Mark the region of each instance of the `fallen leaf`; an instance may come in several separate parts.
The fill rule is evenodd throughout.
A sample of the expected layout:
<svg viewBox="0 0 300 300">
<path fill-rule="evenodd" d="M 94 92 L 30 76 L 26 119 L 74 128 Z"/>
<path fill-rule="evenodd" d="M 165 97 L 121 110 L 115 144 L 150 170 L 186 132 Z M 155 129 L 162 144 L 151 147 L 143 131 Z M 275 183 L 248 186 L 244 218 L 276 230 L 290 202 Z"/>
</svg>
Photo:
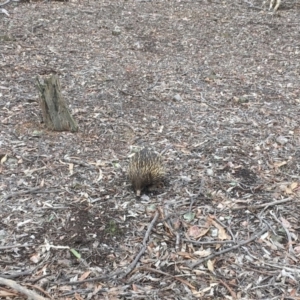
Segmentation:
<svg viewBox="0 0 300 300">
<path fill-rule="evenodd" d="M 283 217 L 279 218 L 281 219 L 283 225 L 287 228 L 291 228 L 291 224 L 285 219 Z"/>
<path fill-rule="evenodd" d="M 231 239 L 229 235 L 228 236 L 225 230 L 220 224 L 213 220 L 212 221 L 212 225 L 216 228 L 218 229 L 218 238 L 222 240 L 229 240 Z"/>
<path fill-rule="evenodd" d="M 192 226 L 188 229 L 188 231 L 187 232 L 188 236 L 195 238 L 198 236 L 199 236 L 200 232 L 200 228 L 196 225 Z"/>
<path fill-rule="evenodd" d="M 7 153 L 6 155 L 2 157 L 1 161 L 0 161 L 2 165 L 5 161 L 6 163 L 7 157 Z"/>
<path fill-rule="evenodd" d="M 202 257 L 206 257 L 210 255 L 211 253 L 211 251 L 207 250 L 198 250 L 200 251 L 195 251 L 194 254 L 195 255 Z"/>
<path fill-rule="evenodd" d="M 188 221 L 192 221 L 194 219 L 195 215 L 195 213 L 190 212 L 185 214 L 184 215 L 184 219 Z"/>
<path fill-rule="evenodd" d="M 37 253 L 33 255 L 30 257 L 30 260 L 34 263 L 38 263 L 40 260 L 40 255 Z"/>
<path fill-rule="evenodd" d="M 213 262 L 210 260 L 207 261 L 207 266 L 209 270 L 209 271 L 214 272 L 214 262 Z"/>
<path fill-rule="evenodd" d="M 290 185 L 290 189 L 293 190 L 297 188 L 298 186 L 298 182 L 294 182 Z"/>
<path fill-rule="evenodd" d="M 72 163 L 69 164 L 69 169 L 70 175 L 73 175 L 74 171 L 73 172 L 74 168 L 74 164 Z"/>
<path fill-rule="evenodd" d="M 83 300 L 83 298 L 77 293 L 75 293 L 74 296 L 76 300 Z"/>
<path fill-rule="evenodd" d="M 87 271 L 83 273 L 79 279 L 79 281 L 84 280 L 90 275 L 91 271 Z"/>
<path fill-rule="evenodd" d="M 179 255 L 185 258 L 191 259 L 194 258 L 194 255 L 190 254 L 192 253 L 184 252 L 178 252 L 177 255 Z"/>
<path fill-rule="evenodd" d="M 284 162 L 280 162 L 274 163 L 274 167 L 277 168 L 278 168 L 287 164 L 287 161 L 282 161 Z"/>
<path fill-rule="evenodd" d="M 76 251 L 76 250 L 72 248 L 71 250 L 70 248 L 70 252 L 78 259 L 82 258 L 81 257 L 81 254 Z"/>
</svg>

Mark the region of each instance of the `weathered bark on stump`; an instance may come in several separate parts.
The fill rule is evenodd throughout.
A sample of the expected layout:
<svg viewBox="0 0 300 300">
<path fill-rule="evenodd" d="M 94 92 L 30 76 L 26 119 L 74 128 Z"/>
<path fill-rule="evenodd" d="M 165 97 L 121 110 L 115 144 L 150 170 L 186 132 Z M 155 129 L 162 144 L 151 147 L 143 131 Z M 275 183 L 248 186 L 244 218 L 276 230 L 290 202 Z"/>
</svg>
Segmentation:
<svg viewBox="0 0 300 300">
<path fill-rule="evenodd" d="M 78 131 L 78 126 L 73 118 L 70 113 L 66 103 L 61 94 L 59 80 L 57 75 L 53 75 L 49 78 L 44 80 L 44 85 L 40 83 L 37 78 L 37 83 L 40 94 L 40 106 L 42 111 L 43 119 L 48 129 L 59 131 L 70 131 L 74 132 Z"/>
</svg>

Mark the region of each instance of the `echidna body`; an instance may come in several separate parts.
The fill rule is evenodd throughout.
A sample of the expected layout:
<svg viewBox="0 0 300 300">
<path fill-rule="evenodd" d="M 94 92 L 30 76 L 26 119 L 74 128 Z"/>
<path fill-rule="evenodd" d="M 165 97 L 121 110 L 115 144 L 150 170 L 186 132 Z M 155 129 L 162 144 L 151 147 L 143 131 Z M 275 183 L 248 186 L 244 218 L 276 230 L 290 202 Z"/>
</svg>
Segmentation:
<svg viewBox="0 0 300 300">
<path fill-rule="evenodd" d="M 165 171 L 162 162 L 161 156 L 150 150 L 146 148 L 144 148 L 133 156 L 130 161 L 128 173 L 129 173 L 129 178 L 135 191 L 137 196 L 140 196 L 142 191 L 149 186 L 154 184 L 163 180 L 165 175 Z"/>
</svg>

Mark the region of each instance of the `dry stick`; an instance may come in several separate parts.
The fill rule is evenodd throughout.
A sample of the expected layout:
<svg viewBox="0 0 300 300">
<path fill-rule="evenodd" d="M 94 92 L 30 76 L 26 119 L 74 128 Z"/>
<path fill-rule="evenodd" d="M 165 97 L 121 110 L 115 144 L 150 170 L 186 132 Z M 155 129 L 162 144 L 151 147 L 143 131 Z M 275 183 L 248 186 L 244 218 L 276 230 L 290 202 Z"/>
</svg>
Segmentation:
<svg viewBox="0 0 300 300">
<path fill-rule="evenodd" d="M 204 180 L 202 177 L 200 187 L 198 193 L 194 196 L 192 197 L 189 209 L 189 213 L 190 212 L 194 204 L 196 198 L 198 198 L 202 192 L 204 184 Z"/>
<path fill-rule="evenodd" d="M 0 250 L 4 250 L 16 248 L 26 247 L 30 247 L 33 245 L 22 245 L 16 244 L 18 245 L 3 246 L 0 247 Z"/>
<path fill-rule="evenodd" d="M 128 266 L 126 271 L 120 270 L 117 271 L 105 276 L 96 277 L 89 279 L 84 280 L 75 282 L 68 282 L 56 283 L 59 285 L 75 285 L 88 282 L 92 282 L 96 281 L 109 279 L 116 276 L 121 275 L 119 278 L 120 279 L 128 275 L 134 268 L 140 258 L 145 251 L 147 246 L 147 243 L 146 243 L 148 239 L 152 229 L 159 215 L 159 214 L 157 211 L 153 219 L 148 228 L 144 238 L 143 241 L 143 246 L 133 262 Z"/>
<path fill-rule="evenodd" d="M 273 264 L 265 262 L 266 261 L 261 261 L 261 263 L 265 264 L 265 265 L 280 269 L 284 269 L 291 272 L 298 272 L 296 273 L 300 274 L 300 269 L 287 267 L 286 265 Z"/>
<path fill-rule="evenodd" d="M 148 227 L 147 231 L 143 240 L 143 246 L 140 251 L 137 255 L 135 259 L 127 268 L 127 269 L 124 274 L 122 274 L 121 278 L 125 277 L 126 276 L 133 270 L 140 258 L 144 253 L 146 249 L 147 245 L 147 241 L 151 232 L 151 231 L 155 224 L 159 215 L 158 211 L 156 211 L 155 215 L 152 221 Z"/>
<path fill-rule="evenodd" d="M 82 166 L 93 169 L 97 169 L 96 167 L 85 162 L 74 159 L 64 158 L 63 161 L 65 161 L 67 163 L 71 163 Z"/>
<path fill-rule="evenodd" d="M 230 208 L 231 210 L 248 209 L 259 208 L 273 206 L 275 205 L 284 203 L 289 201 L 293 199 L 289 197 L 289 198 L 284 199 L 276 201 L 271 202 L 269 203 L 265 203 L 257 205 L 251 206 L 243 206 L 234 208 Z"/>
<path fill-rule="evenodd" d="M 33 273 L 36 268 L 34 268 L 34 269 L 21 272 L 19 272 L 7 275 L 1 274 L 0 273 L 0 278 L 10 279 L 15 278 L 22 276 L 29 275 Z"/>
<path fill-rule="evenodd" d="M 89 282 L 99 281 L 103 280 L 107 280 L 111 278 L 119 275 L 123 273 L 123 270 L 119 270 L 117 271 L 112 273 L 104 276 L 95 277 L 93 278 L 79 281 L 73 282 L 63 281 L 65 282 L 55 283 L 58 285 L 76 285 Z"/>
<path fill-rule="evenodd" d="M 182 239 L 182 241 L 183 241 L 197 245 L 206 245 L 223 244 L 229 244 L 236 243 L 232 240 L 228 241 L 202 241 L 204 242 L 199 241 L 195 241 L 187 239 Z"/>
<path fill-rule="evenodd" d="M 36 289 L 42 293 L 48 296 L 49 298 L 49 299 L 53 300 L 53 299 L 49 293 L 44 290 L 40 287 L 36 285 L 28 284 L 26 284 L 26 286 L 31 287 Z"/>
<path fill-rule="evenodd" d="M 224 225 L 220 220 L 216 219 L 215 220 L 216 222 L 224 228 L 226 228 L 228 232 L 229 232 L 231 236 L 233 241 L 235 242 L 235 237 L 230 228 L 229 227 L 229 226 Z"/>
<path fill-rule="evenodd" d="M 13 197 L 29 193 L 36 193 L 39 189 L 40 191 L 41 187 L 37 187 L 30 189 L 17 192 L 9 194 L 3 197 L 4 198 L 0 201 L 5 201 Z"/>
<path fill-rule="evenodd" d="M 229 252 L 242 246 L 251 242 L 264 233 L 268 230 L 268 227 L 266 226 L 259 232 L 255 234 L 249 239 L 245 241 L 243 241 L 236 245 L 227 249 L 225 249 L 216 253 L 214 253 L 204 258 L 193 263 L 187 263 L 187 265 L 191 268 L 193 268 L 198 265 L 208 260 L 225 253 Z"/>
<path fill-rule="evenodd" d="M 0 284 L 3 285 L 9 286 L 11 288 L 25 295 L 30 299 L 37 300 L 45 300 L 50 298 L 45 298 L 32 291 L 25 288 L 18 284 L 14 281 L 8 279 L 0 278 Z"/>
<path fill-rule="evenodd" d="M 60 189 L 53 189 L 45 190 L 47 189 L 42 190 L 41 191 L 42 187 L 37 187 L 26 190 L 17 192 L 9 194 L 3 197 L 2 200 L 0 198 L 0 202 L 3 201 L 7 200 L 13 197 L 30 193 L 52 193 L 59 192 L 62 190 Z"/>
<path fill-rule="evenodd" d="M 257 286 L 254 287 L 249 290 L 253 291 L 251 290 L 261 289 L 265 289 L 269 290 L 271 285 L 272 287 L 272 288 L 277 286 L 281 286 L 282 288 L 282 283 L 280 282 L 278 283 L 272 283 L 272 284 L 270 283 L 265 285 Z M 291 299 L 293 300 L 298 298 L 283 298 L 286 299 Z"/>
<path fill-rule="evenodd" d="M 192 289 L 195 289 L 195 287 L 185 280 L 179 277 L 175 276 L 172 275 L 156 269 L 148 267 L 139 267 L 138 270 L 144 270 L 148 271 L 153 272 L 167 276 L 179 281 L 184 284 L 188 286 Z"/>
<path fill-rule="evenodd" d="M 212 108 L 216 110 L 218 110 L 218 108 L 207 102 L 207 101 L 203 96 L 201 92 L 200 94 L 201 98 L 201 102 Z"/>
<path fill-rule="evenodd" d="M 237 295 L 236 294 L 227 284 L 228 283 L 223 282 L 225 281 L 219 280 L 219 282 L 227 288 L 231 295 L 234 299 L 237 299 Z"/>
<path fill-rule="evenodd" d="M 290 234 L 287 228 L 283 223 L 283 222 L 280 221 L 272 211 L 270 211 L 270 213 L 276 221 L 280 224 L 281 224 L 281 225 L 285 231 L 288 239 L 289 253 L 295 254 L 294 250 L 292 246 L 292 239 Z"/>
</svg>

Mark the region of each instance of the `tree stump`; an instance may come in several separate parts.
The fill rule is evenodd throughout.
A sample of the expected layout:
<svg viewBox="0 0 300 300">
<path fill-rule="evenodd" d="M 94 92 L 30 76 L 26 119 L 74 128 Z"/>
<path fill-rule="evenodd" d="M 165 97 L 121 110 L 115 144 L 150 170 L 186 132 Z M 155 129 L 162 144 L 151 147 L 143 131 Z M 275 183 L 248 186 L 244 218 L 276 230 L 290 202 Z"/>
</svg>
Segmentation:
<svg viewBox="0 0 300 300">
<path fill-rule="evenodd" d="M 66 103 L 62 96 L 60 89 L 60 85 L 59 80 L 57 75 L 53 75 L 49 78 L 44 80 L 44 84 L 41 84 L 37 77 L 37 85 L 40 92 L 40 106 L 42 111 L 43 119 L 48 129 L 59 131 L 67 131 L 78 132 L 78 126 L 71 115 Z"/>
</svg>

